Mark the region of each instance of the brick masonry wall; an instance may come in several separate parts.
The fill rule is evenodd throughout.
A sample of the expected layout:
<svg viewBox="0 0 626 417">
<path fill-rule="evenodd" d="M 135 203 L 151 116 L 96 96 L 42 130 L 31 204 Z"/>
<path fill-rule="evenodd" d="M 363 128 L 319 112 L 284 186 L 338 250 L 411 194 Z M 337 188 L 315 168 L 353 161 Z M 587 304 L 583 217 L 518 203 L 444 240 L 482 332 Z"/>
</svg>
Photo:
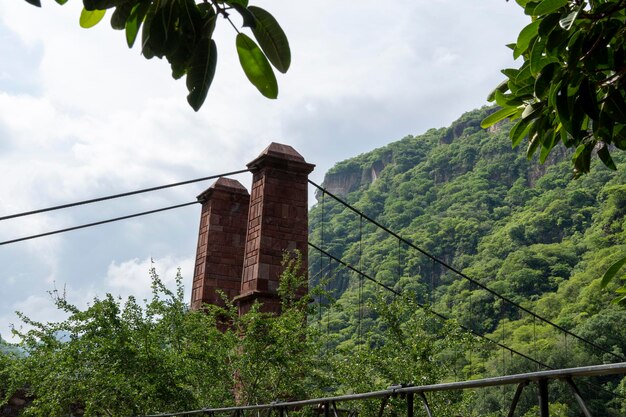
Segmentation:
<svg viewBox="0 0 626 417">
<path fill-rule="evenodd" d="M 240 296 L 235 300 L 239 303 L 240 314 L 246 312 L 256 300 L 262 302 L 264 311 L 279 313 L 280 307 L 277 297 L 278 280 L 282 270 L 281 264 L 284 251 L 298 249 L 303 255 L 303 271 L 306 271 L 307 264 L 308 218 L 308 174 L 313 170 L 314 165 L 306 163 L 303 157 L 290 146 L 273 143 L 248 165 L 253 173 L 253 179 Z"/>
<path fill-rule="evenodd" d="M 217 305 L 224 305 L 219 292 L 220 290 L 231 300 L 240 294 L 241 280 L 249 204 L 250 197 L 246 189 L 236 180 L 220 178 L 208 189 L 198 197 L 202 206 L 192 292 L 191 309 L 200 309 L 203 303 Z"/>
<path fill-rule="evenodd" d="M 290 146 L 276 143 L 272 143 L 254 160 L 248 164 L 253 176 L 251 196 L 238 181 L 221 178 L 198 197 L 202 207 L 192 293 L 191 309 L 200 309 L 203 304 L 224 305 L 219 295 L 219 290 L 238 305 L 240 314 L 247 312 L 256 300 L 262 303 L 262 311 L 280 313 L 280 305 L 277 292 L 284 251 L 298 249 L 302 255 L 302 270 L 306 274 L 308 246 L 308 175 L 315 166 L 307 163 L 301 155 Z"/>
</svg>

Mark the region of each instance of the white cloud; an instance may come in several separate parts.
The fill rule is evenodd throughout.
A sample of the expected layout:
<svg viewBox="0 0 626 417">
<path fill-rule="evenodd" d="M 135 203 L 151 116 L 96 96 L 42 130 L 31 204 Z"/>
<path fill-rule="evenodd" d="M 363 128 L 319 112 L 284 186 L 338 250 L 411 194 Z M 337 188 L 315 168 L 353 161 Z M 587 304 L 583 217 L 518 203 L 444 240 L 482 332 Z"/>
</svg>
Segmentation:
<svg viewBox="0 0 626 417">
<path fill-rule="evenodd" d="M 106 285 L 111 291 L 117 295 L 133 295 L 139 299 L 148 298 L 151 293 L 151 280 L 150 269 L 154 267 L 156 273 L 167 287 L 173 289 L 175 288 L 175 278 L 180 267 L 181 276 L 190 281 L 193 276 L 193 272 L 194 258 L 177 259 L 169 256 L 164 258 L 154 259 L 148 259 L 140 260 L 136 258 L 120 262 L 112 262 L 108 268 L 105 280 Z M 190 296 L 190 285 L 186 290 L 188 296 Z"/>
</svg>

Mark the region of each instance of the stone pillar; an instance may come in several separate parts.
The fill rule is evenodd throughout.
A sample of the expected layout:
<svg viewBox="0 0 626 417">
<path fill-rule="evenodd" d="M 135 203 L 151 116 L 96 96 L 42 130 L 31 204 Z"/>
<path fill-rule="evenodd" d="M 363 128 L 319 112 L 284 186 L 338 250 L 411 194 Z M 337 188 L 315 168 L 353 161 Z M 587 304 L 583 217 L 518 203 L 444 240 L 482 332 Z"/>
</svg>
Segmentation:
<svg viewBox="0 0 626 417">
<path fill-rule="evenodd" d="M 252 187 L 240 295 L 234 300 L 238 303 L 240 315 L 247 312 L 256 300 L 263 304 L 262 311 L 280 313 L 280 306 L 277 293 L 279 277 L 282 271 L 281 263 L 284 251 L 297 249 L 302 253 L 304 274 L 307 270 L 308 234 L 308 174 L 313 171 L 314 165 L 307 163 L 301 155 L 290 146 L 272 142 L 258 157 L 247 165 L 253 174 L 253 183 Z"/>
<path fill-rule="evenodd" d="M 235 298 L 240 293 L 248 212 L 250 199 L 249 194 L 245 187 L 235 180 L 224 178 L 220 178 L 197 198 L 202 204 L 202 208 L 197 249 L 191 300 L 191 308 L 195 310 L 200 309 L 204 303 L 223 306 L 224 304 L 217 290 L 223 291 L 229 299 Z"/>
</svg>

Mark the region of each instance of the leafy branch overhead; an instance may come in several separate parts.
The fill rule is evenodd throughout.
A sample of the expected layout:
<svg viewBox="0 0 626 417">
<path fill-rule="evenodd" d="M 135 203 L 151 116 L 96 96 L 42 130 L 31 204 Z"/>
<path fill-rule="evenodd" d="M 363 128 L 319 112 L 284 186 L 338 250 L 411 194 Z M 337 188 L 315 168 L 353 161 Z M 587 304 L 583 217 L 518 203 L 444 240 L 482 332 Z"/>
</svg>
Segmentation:
<svg viewBox="0 0 626 417">
<path fill-rule="evenodd" d="M 626 151 L 626 2 L 622 0 L 516 0 L 532 21 L 520 32 L 516 43 L 509 45 L 515 58 L 521 57 L 524 61 L 520 67 L 502 70 L 507 79 L 489 95 L 489 101 L 494 101 L 502 108 L 483 120 L 482 127 L 488 127 L 507 117 L 517 121 L 509 134 L 514 146 L 518 146 L 524 137 L 528 137 L 527 157 L 539 152 L 540 162 L 545 161 L 551 150 L 561 141 L 565 147 L 574 149 L 573 162 L 576 174 L 589 172 L 592 154 L 596 153 L 606 166 L 615 170 L 616 166 L 609 152 L 613 147 Z"/>
<path fill-rule="evenodd" d="M 248 79 L 265 97 L 275 99 L 278 94 L 278 86 L 272 66 L 283 74 L 290 68 L 291 56 L 288 40 L 284 32 L 274 17 L 267 11 L 259 7 L 248 5 L 248 0 L 208 0 L 198 3 L 194 0 L 83 0 L 84 7 L 80 17 L 80 25 L 85 28 L 93 27 L 101 21 L 110 8 L 112 12 L 110 22 L 113 29 L 125 31 L 128 46 L 132 49 L 141 30 L 141 51 L 145 58 L 166 58 L 172 68 L 172 77 L 176 79 L 186 76 L 186 83 L 189 93 L 186 100 L 196 112 L 200 109 L 205 100 L 215 74 L 217 59 L 217 46 L 212 36 L 219 16 L 228 21 L 236 31 L 236 48 L 242 68 Z M 243 18 L 243 27 L 249 27 L 256 41 L 238 30 L 229 17 L 233 11 Z M 31 4 L 41 7 L 41 0 L 25 0 Z M 65 4 L 68 0 L 54 0 L 60 4 Z"/>
</svg>

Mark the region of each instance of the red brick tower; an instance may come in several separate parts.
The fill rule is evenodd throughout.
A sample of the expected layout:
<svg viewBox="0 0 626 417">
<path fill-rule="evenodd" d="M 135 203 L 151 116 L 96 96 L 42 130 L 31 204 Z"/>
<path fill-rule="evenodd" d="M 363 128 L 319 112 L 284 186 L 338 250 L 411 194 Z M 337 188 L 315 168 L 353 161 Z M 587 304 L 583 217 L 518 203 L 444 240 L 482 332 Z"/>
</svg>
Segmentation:
<svg viewBox="0 0 626 417">
<path fill-rule="evenodd" d="M 250 197 L 245 187 L 235 180 L 224 178 L 220 178 L 197 198 L 202 207 L 191 300 L 191 308 L 197 310 L 205 303 L 222 306 L 223 302 L 217 290 L 221 290 L 231 300 L 240 293 L 246 232 Z"/>
<path fill-rule="evenodd" d="M 272 142 L 258 157 L 247 165 L 253 173 L 253 182 L 252 187 L 240 295 L 234 299 L 238 303 L 240 315 L 247 312 L 256 300 L 263 304 L 262 311 L 279 313 L 280 305 L 277 295 L 278 281 L 282 268 L 281 263 L 284 251 L 298 249 L 303 255 L 302 268 L 307 271 L 308 231 L 308 174 L 313 171 L 314 165 L 307 163 L 301 155 L 290 146 Z"/>
</svg>

